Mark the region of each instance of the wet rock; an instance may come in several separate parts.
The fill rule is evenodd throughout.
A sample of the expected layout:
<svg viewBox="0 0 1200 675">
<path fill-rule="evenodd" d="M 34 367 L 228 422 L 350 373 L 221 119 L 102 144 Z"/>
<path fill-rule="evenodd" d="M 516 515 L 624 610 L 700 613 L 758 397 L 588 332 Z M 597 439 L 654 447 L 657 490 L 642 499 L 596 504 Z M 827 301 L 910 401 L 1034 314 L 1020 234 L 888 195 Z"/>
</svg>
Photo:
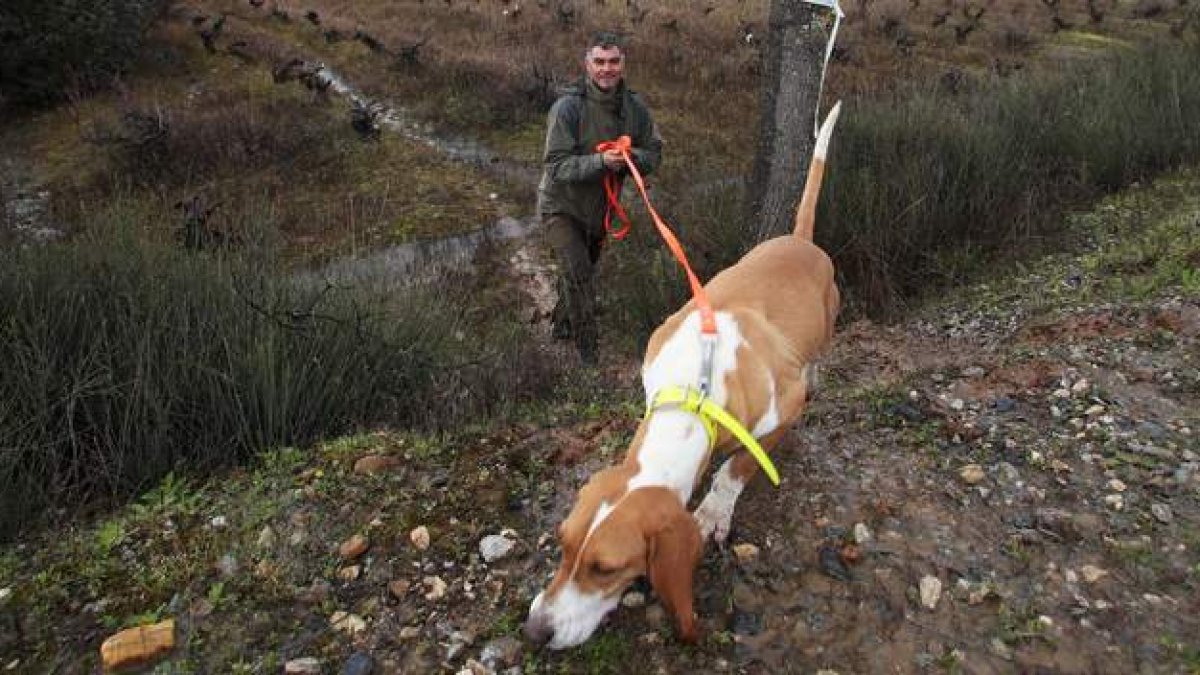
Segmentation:
<svg viewBox="0 0 1200 675">
<path fill-rule="evenodd" d="M 484 562 L 491 563 L 503 558 L 510 554 L 516 545 L 516 541 L 506 536 L 500 535 L 487 535 L 479 542 L 479 550 Z"/>
<path fill-rule="evenodd" d="M 1191 481 L 1195 470 L 1185 465 L 1176 469 L 1172 476 L 1174 481 L 1181 486 L 1187 486 Z"/>
<path fill-rule="evenodd" d="M 1012 485 L 1021 480 L 1019 471 L 1011 464 L 1007 462 L 1000 462 L 997 466 L 997 475 L 1000 482 L 1006 485 Z"/>
<path fill-rule="evenodd" d="M 650 633 L 645 633 L 639 636 L 637 640 L 639 644 L 650 646 L 657 646 L 663 644 L 663 638 L 661 634 L 657 632 L 648 632 Z"/>
<path fill-rule="evenodd" d="M 238 573 L 239 565 L 237 558 L 232 554 L 226 554 L 217 562 L 217 568 L 222 577 L 227 579 L 233 577 Z"/>
<path fill-rule="evenodd" d="M 1139 435 L 1146 436 L 1153 440 L 1160 441 L 1165 439 L 1168 435 L 1167 430 L 1161 425 L 1152 421 L 1141 421 L 1136 425 L 1136 430 Z"/>
<path fill-rule="evenodd" d="M 1085 581 L 1090 584 L 1095 583 L 1104 577 L 1108 575 L 1108 571 L 1093 565 L 1083 565 L 1079 571 L 1082 575 Z"/>
<path fill-rule="evenodd" d="M 1160 503 L 1154 503 L 1151 507 L 1152 514 L 1158 521 L 1164 524 L 1169 524 L 1173 522 L 1173 512 L 1169 505 Z"/>
<path fill-rule="evenodd" d="M 758 559 L 761 550 L 755 545 L 750 543 L 740 543 L 731 548 L 739 564 L 744 566 L 752 563 Z"/>
<path fill-rule="evenodd" d="M 746 612 L 756 613 L 762 610 L 764 606 L 764 600 L 761 592 L 755 589 L 755 587 L 743 580 L 734 581 L 731 598 L 734 609 Z"/>
<path fill-rule="evenodd" d="M 151 625 L 140 626 L 122 631 L 111 636 L 103 642 L 100 649 L 104 670 L 118 670 L 150 663 L 163 657 L 175 648 L 175 624 L 173 618 Z"/>
<path fill-rule="evenodd" d="M 892 415 L 899 417 L 908 422 L 915 423 L 922 421 L 925 415 L 917 408 L 907 403 L 900 403 L 889 407 L 888 412 Z"/>
<path fill-rule="evenodd" d="M 339 547 L 339 555 L 344 560 L 353 560 L 359 557 L 369 549 L 369 542 L 367 538 L 359 534 L 355 534 L 351 538 L 344 542 Z"/>
<path fill-rule="evenodd" d="M 839 555 L 843 563 L 850 565 L 858 564 L 862 558 L 862 549 L 856 544 L 848 543 L 841 546 L 839 550 Z"/>
<path fill-rule="evenodd" d="M 961 469 L 959 473 L 962 480 L 969 485 L 975 485 L 983 481 L 986 476 L 984 469 L 978 464 L 968 464 Z"/>
<path fill-rule="evenodd" d="M 406 596 L 412 584 L 407 580 L 393 580 L 388 583 L 389 593 L 396 599 L 401 600 Z"/>
<path fill-rule="evenodd" d="M 257 537 L 256 545 L 259 549 L 268 550 L 272 549 L 275 547 L 277 540 L 277 536 L 274 530 L 269 526 L 264 526 Z"/>
<path fill-rule="evenodd" d="M 1009 661 L 1013 660 L 1014 655 L 1012 649 L 1004 641 L 997 637 L 992 639 L 989 648 L 991 653 L 1002 659 Z"/>
<path fill-rule="evenodd" d="M 432 602 L 442 599 L 446 595 L 448 586 L 446 582 L 440 577 L 436 576 L 427 576 L 422 580 L 427 593 L 424 594 L 425 599 Z"/>
<path fill-rule="evenodd" d="M 495 675 L 495 670 L 473 659 L 468 659 L 463 668 L 456 675 Z"/>
<path fill-rule="evenodd" d="M 845 527 L 826 523 L 821 526 L 821 533 L 824 538 L 829 540 L 838 541 L 842 540 L 847 536 L 847 531 Z"/>
<path fill-rule="evenodd" d="M 1013 399 L 1006 396 L 1003 396 L 996 399 L 993 404 L 993 407 L 997 412 L 1002 413 L 1010 412 L 1016 408 L 1017 402 Z"/>
<path fill-rule="evenodd" d="M 428 549 L 431 543 L 430 535 L 426 526 L 418 526 L 409 532 L 409 539 L 413 546 L 418 550 L 423 551 Z"/>
<path fill-rule="evenodd" d="M 445 661 L 456 661 L 474 641 L 476 636 L 466 631 L 453 631 L 449 637 L 449 645 L 447 648 Z"/>
<path fill-rule="evenodd" d="M 818 561 L 821 571 L 829 577 L 842 581 L 849 581 L 851 578 L 851 573 L 842 560 L 839 549 L 829 545 L 823 545 L 818 552 Z"/>
<path fill-rule="evenodd" d="M 400 466 L 400 461 L 397 457 L 382 455 L 367 455 L 356 461 L 353 468 L 354 473 L 364 475 L 373 475 L 384 472 L 390 471 Z"/>
<path fill-rule="evenodd" d="M 656 629 L 664 628 L 667 624 L 667 618 L 665 610 L 660 604 L 655 604 L 648 607 L 645 612 L 644 621 L 647 626 Z"/>
<path fill-rule="evenodd" d="M 763 620 L 760 613 L 740 611 L 735 609 L 730 627 L 730 629 L 735 635 L 742 636 L 751 636 L 759 634 L 762 630 L 763 626 Z"/>
<path fill-rule="evenodd" d="M 485 665 L 494 669 L 508 668 L 520 665 L 522 661 L 524 642 L 512 636 L 506 636 L 488 642 L 481 651 L 480 660 Z"/>
<path fill-rule="evenodd" d="M 306 604 L 315 605 L 319 605 L 329 598 L 332 593 L 333 589 L 332 585 L 324 579 L 315 579 L 310 586 L 299 594 L 299 599 Z"/>
<path fill-rule="evenodd" d="M 374 671 L 375 662 L 371 655 L 360 651 L 352 655 L 344 664 L 342 670 L 342 675 L 371 675 Z"/>
<path fill-rule="evenodd" d="M 970 589 L 968 593 L 968 604 L 973 606 L 981 604 L 990 599 L 1000 597 L 995 588 L 990 584 L 986 583 Z"/>
<path fill-rule="evenodd" d="M 926 608 L 930 610 L 936 609 L 942 593 L 942 582 L 936 577 L 930 575 L 926 575 L 919 581 L 919 592 L 921 604 Z"/>
<path fill-rule="evenodd" d="M 288 675 L 319 675 L 322 671 L 322 663 L 320 659 L 313 657 L 304 657 L 287 661 L 284 666 L 284 673 Z"/>
<path fill-rule="evenodd" d="M 337 611 L 330 617 L 330 624 L 334 629 L 347 634 L 352 635 L 360 633 L 366 629 L 366 622 L 362 617 L 343 611 Z"/>
<path fill-rule="evenodd" d="M 1104 522 L 1097 516 L 1090 513 L 1073 514 L 1065 510 L 1052 508 L 1038 509 L 1034 517 L 1034 523 L 1037 528 L 1048 530 L 1061 537 L 1066 541 L 1075 541 L 1096 539 L 1104 528 Z"/>
</svg>

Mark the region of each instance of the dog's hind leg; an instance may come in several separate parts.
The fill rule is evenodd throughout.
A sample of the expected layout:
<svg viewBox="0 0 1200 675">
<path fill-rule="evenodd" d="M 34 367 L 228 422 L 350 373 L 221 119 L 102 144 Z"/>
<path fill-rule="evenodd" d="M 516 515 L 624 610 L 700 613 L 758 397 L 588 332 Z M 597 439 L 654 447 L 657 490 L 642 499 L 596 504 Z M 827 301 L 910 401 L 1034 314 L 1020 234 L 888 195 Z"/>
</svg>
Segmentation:
<svg viewBox="0 0 1200 675">
<path fill-rule="evenodd" d="M 760 469 L 757 461 L 748 451 L 742 450 L 737 452 L 723 464 L 714 477 L 709 491 L 693 514 L 704 540 L 710 537 L 719 545 L 723 545 L 729 536 L 734 509 L 737 501 L 746 485 Z M 769 434 L 759 442 L 767 450 L 772 449 L 787 429 L 781 428 Z"/>
</svg>

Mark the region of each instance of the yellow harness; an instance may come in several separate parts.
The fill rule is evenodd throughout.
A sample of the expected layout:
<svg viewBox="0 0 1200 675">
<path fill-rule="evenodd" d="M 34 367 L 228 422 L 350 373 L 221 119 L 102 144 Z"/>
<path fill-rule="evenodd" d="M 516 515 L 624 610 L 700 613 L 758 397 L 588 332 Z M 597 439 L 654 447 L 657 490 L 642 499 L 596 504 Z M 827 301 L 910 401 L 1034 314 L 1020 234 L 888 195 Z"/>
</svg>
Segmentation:
<svg viewBox="0 0 1200 675">
<path fill-rule="evenodd" d="M 778 488 L 780 481 L 779 473 L 769 457 L 753 435 L 732 415 L 697 390 L 689 387 L 669 386 L 657 391 L 646 413 L 646 418 L 662 407 L 673 405 L 699 418 L 708 436 L 710 450 L 715 446 L 718 435 L 718 424 L 728 430 L 750 453 L 758 462 L 772 483 Z"/>
</svg>

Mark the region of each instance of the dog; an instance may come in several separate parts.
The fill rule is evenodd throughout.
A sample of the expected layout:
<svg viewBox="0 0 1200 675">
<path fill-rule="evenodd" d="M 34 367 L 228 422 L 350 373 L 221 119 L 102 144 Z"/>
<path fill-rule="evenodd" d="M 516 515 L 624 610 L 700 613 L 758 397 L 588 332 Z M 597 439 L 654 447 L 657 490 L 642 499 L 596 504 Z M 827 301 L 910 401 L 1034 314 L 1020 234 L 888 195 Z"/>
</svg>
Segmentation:
<svg viewBox="0 0 1200 675">
<path fill-rule="evenodd" d="M 715 428 L 695 407 L 654 405 L 660 392 L 693 386 L 704 361 L 700 314 L 693 300 L 664 322 L 650 337 L 641 373 L 649 412 L 637 429 L 623 463 L 598 472 L 582 487 L 570 513 L 557 530 L 563 558 L 549 586 L 533 599 L 523 631 L 532 642 L 561 650 L 585 642 L 635 579 L 646 575 L 686 643 L 699 637 L 693 607 L 693 575 L 706 539 L 723 544 L 729 535 L 734 506 L 745 485 L 760 470 L 758 461 L 729 430 Z M 707 399 L 731 415 L 769 451 L 802 415 L 814 385 L 814 361 L 829 344 L 841 301 L 830 258 L 812 242 L 816 206 L 830 139 L 840 108 L 837 104 L 821 126 L 792 234 L 762 242 L 705 286 L 719 328 Z M 714 449 L 733 453 L 714 476 L 710 490 L 692 514 L 687 506 L 707 467 Z"/>
</svg>

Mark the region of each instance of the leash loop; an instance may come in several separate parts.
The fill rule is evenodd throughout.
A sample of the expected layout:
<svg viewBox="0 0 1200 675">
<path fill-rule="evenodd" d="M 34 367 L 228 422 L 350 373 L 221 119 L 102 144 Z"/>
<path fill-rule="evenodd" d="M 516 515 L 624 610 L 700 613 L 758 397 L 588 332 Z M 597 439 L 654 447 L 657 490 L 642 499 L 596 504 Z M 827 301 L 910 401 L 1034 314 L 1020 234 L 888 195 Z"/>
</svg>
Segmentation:
<svg viewBox="0 0 1200 675">
<path fill-rule="evenodd" d="M 703 333 L 717 336 L 717 330 L 714 312 L 702 284 L 692 269 L 680 243 L 674 233 L 658 213 L 651 202 L 642 176 L 631 157 L 632 143 L 630 136 L 624 135 L 613 141 L 602 142 L 595 147 L 598 152 L 616 150 L 620 152 L 659 233 L 669 249 L 683 268 L 688 279 L 694 300 L 701 317 L 701 329 Z M 609 209 L 606 213 L 606 228 L 608 224 L 610 211 L 615 210 L 625 223 L 623 231 L 628 229 L 628 223 L 620 206 L 616 186 L 619 182 L 615 173 L 610 171 L 605 175 L 605 187 L 609 202 Z M 611 179 L 612 188 L 608 187 Z"/>
</svg>

